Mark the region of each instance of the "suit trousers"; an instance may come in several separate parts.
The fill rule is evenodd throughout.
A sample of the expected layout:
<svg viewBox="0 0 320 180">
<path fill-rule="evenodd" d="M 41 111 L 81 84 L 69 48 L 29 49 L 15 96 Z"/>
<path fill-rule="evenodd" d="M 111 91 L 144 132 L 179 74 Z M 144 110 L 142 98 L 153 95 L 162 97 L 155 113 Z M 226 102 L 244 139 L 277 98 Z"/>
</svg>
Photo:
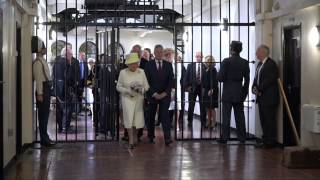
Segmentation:
<svg viewBox="0 0 320 180">
<path fill-rule="evenodd" d="M 202 125 L 205 125 L 206 119 L 206 113 L 205 108 L 203 102 L 201 85 L 199 85 L 192 91 L 194 92 L 189 93 L 188 97 L 189 101 L 188 114 L 188 124 L 190 124 L 191 125 L 193 121 L 194 109 L 196 101 L 197 95 L 199 99 L 200 111 L 200 119 L 202 123 Z"/>
<path fill-rule="evenodd" d="M 261 125 L 263 134 L 262 136 L 262 140 L 264 144 L 274 145 L 277 141 L 276 137 L 277 135 L 277 129 L 276 116 L 276 112 L 277 106 L 264 106 L 258 103 L 260 120 Z"/>
<path fill-rule="evenodd" d="M 171 140 L 171 124 L 169 114 L 170 97 L 168 96 L 163 99 L 158 101 L 153 99 L 152 101 L 151 99 L 149 106 L 149 110 L 148 127 L 148 138 L 150 139 L 154 139 L 155 137 L 155 116 L 157 109 L 158 104 L 159 106 L 160 122 L 161 120 L 164 136 L 165 143 Z"/>
<path fill-rule="evenodd" d="M 48 120 L 50 111 L 50 104 L 51 88 L 48 83 L 44 82 L 43 85 L 43 101 L 41 102 L 37 101 L 38 113 L 39 128 L 40 136 L 40 142 L 43 143 L 48 143 L 50 139 L 49 138 L 47 131 Z"/>
<path fill-rule="evenodd" d="M 234 114 L 236 126 L 236 129 L 238 140 L 243 141 L 245 141 L 246 137 L 245 120 L 243 103 L 241 102 L 237 103 L 227 102 L 223 102 L 223 108 L 222 106 L 223 114 L 222 131 L 222 135 L 221 139 L 224 140 L 228 140 L 230 137 L 230 127 L 231 113 L 232 107 L 234 110 Z"/>
</svg>

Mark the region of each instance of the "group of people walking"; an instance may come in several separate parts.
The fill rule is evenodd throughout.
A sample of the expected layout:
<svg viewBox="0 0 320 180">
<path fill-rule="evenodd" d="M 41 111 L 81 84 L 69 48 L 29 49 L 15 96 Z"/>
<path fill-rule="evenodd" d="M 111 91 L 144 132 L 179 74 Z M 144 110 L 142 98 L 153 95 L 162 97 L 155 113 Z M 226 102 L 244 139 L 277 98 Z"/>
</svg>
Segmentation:
<svg viewBox="0 0 320 180">
<path fill-rule="evenodd" d="M 188 127 L 193 128 L 194 110 L 197 97 L 199 98 L 200 112 L 200 120 L 203 127 L 217 127 L 215 110 L 218 106 L 218 99 L 219 91 L 218 82 L 222 82 L 222 108 L 223 112 L 222 135 L 218 142 L 225 144 L 230 136 L 230 121 L 232 107 L 234 111 L 237 136 L 241 143 L 245 143 L 246 135 L 244 108 L 243 104 L 248 94 L 250 79 L 249 61 L 240 57 L 243 44 L 239 41 L 232 41 L 230 45 L 230 56 L 221 62 L 219 72 L 215 67 L 214 57 L 206 55 L 204 63 L 202 52 L 195 53 L 196 61 L 191 63 L 185 68 L 183 63 L 176 66 L 173 62 L 174 52 L 169 49 L 164 49 L 161 44 L 154 47 L 154 57 L 149 49 L 141 50 L 141 46 L 136 45 L 132 48 L 131 52 L 125 59 L 123 67 L 117 76 L 114 88 L 120 95 L 118 100 L 122 108 L 121 114 L 125 128 L 124 139 L 129 141 L 129 148 L 134 148 L 143 134 L 143 129 L 146 125 L 149 143 L 155 143 L 155 118 L 157 113 L 162 126 L 165 145 L 169 146 L 172 142 L 171 132 L 173 111 L 178 108 L 177 118 L 181 129 L 184 111 L 184 92 L 188 92 Z M 270 99 L 277 99 L 277 83 L 278 73 L 276 65 L 269 55 L 269 48 L 262 44 L 257 51 L 257 57 L 261 62 L 258 66 L 253 84 L 252 91 L 257 97 L 263 134 L 263 143 L 259 147 L 273 146 L 276 142 L 276 136 L 275 129 L 276 125 L 275 116 L 278 101 Z M 55 94 L 59 102 L 68 107 L 61 109 L 59 124 L 59 131 L 64 132 L 70 130 L 70 119 L 75 107 L 67 101 L 79 98 L 78 94 L 86 84 L 81 77 L 91 74 L 77 59 L 73 58 L 71 49 L 67 47 L 63 50 L 65 55 L 62 59 L 66 59 L 68 66 L 64 66 L 65 69 L 59 68 L 59 59 L 53 68 L 55 83 Z M 49 111 L 45 102 L 50 101 L 50 95 L 45 94 L 47 85 L 44 85 L 51 80 L 46 68 L 40 69 L 48 64 L 42 59 L 46 49 L 42 46 L 39 51 L 35 51 L 37 55 L 33 68 L 36 85 L 36 97 L 39 110 L 39 118 L 41 142 L 44 146 L 53 144 L 46 132 Z M 69 77 L 66 82 L 69 88 L 59 89 L 59 76 Z M 100 114 L 105 110 L 94 108 L 93 112 L 94 118 Z M 73 77 L 74 72 L 79 72 L 79 77 Z M 182 61 L 178 56 L 177 61 Z"/>
</svg>

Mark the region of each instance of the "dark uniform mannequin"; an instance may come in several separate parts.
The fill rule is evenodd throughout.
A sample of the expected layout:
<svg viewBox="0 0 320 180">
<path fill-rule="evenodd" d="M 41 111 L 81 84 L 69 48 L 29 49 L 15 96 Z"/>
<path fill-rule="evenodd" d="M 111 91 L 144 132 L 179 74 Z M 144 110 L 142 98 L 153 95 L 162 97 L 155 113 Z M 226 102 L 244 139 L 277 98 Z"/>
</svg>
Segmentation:
<svg viewBox="0 0 320 180">
<path fill-rule="evenodd" d="M 230 125 L 231 111 L 233 107 L 237 131 L 237 136 L 241 143 L 245 142 L 246 135 L 245 122 L 245 118 L 243 108 L 243 103 L 245 100 L 248 93 L 248 89 L 250 80 L 249 73 L 249 65 L 248 61 L 240 57 L 240 53 L 242 50 L 242 43 L 239 41 L 232 41 L 230 47 L 231 57 L 224 59 L 221 65 L 220 70 L 218 74 L 218 80 L 223 83 L 223 92 L 222 96 L 223 108 L 222 136 L 219 142 L 225 144 L 230 136 Z"/>
</svg>

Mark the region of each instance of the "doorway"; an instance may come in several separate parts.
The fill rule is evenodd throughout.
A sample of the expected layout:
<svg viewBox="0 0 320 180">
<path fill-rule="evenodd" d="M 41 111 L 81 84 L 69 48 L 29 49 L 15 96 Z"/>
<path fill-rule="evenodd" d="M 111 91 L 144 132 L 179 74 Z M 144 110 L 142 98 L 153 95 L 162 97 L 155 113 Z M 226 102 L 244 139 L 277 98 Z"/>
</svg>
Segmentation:
<svg viewBox="0 0 320 180">
<path fill-rule="evenodd" d="M 21 97 L 22 99 L 21 92 L 22 94 L 21 89 L 21 28 L 17 23 L 16 25 L 16 49 L 17 53 L 16 60 L 17 64 L 16 69 L 16 154 L 17 154 L 21 153 L 22 147 L 22 104 Z"/>
<path fill-rule="evenodd" d="M 301 26 L 295 26 L 289 27 L 284 29 L 284 64 L 283 68 L 284 76 L 284 87 L 285 91 L 292 114 L 293 119 L 299 135 L 300 137 L 300 126 L 301 104 Z M 283 142 L 285 146 L 291 146 L 296 145 L 293 132 L 289 122 L 289 118 L 285 109 L 286 108 L 282 108 L 284 109 L 283 115 L 284 113 L 283 138 L 284 136 Z"/>
</svg>

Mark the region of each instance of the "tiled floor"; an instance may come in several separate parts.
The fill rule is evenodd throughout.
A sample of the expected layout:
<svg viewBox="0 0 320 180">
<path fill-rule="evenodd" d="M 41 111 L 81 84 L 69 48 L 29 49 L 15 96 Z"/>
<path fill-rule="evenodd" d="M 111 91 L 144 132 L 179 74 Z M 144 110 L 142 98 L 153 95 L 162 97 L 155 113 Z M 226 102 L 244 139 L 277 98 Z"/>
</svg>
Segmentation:
<svg viewBox="0 0 320 180">
<path fill-rule="evenodd" d="M 219 145 L 211 141 L 199 142 L 190 141 L 186 142 L 176 142 L 170 147 L 166 147 L 161 138 L 156 138 L 156 144 L 148 144 L 145 140 L 138 145 L 138 147 L 132 150 L 127 150 L 125 142 L 77 143 L 71 143 L 57 144 L 55 148 L 49 149 L 42 149 L 37 146 L 33 149 L 29 149 L 20 157 L 15 165 L 6 173 L 5 180 L 22 180 L 26 179 L 43 180 L 110 180 L 140 180 L 149 179 L 153 180 L 162 179 L 205 180 L 221 179 L 266 180 L 307 180 L 309 179 L 316 180 L 320 179 L 320 170 L 300 170 L 287 169 L 281 165 L 282 149 L 274 149 L 266 150 L 256 149 L 250 145 Z"/>
</svg>

